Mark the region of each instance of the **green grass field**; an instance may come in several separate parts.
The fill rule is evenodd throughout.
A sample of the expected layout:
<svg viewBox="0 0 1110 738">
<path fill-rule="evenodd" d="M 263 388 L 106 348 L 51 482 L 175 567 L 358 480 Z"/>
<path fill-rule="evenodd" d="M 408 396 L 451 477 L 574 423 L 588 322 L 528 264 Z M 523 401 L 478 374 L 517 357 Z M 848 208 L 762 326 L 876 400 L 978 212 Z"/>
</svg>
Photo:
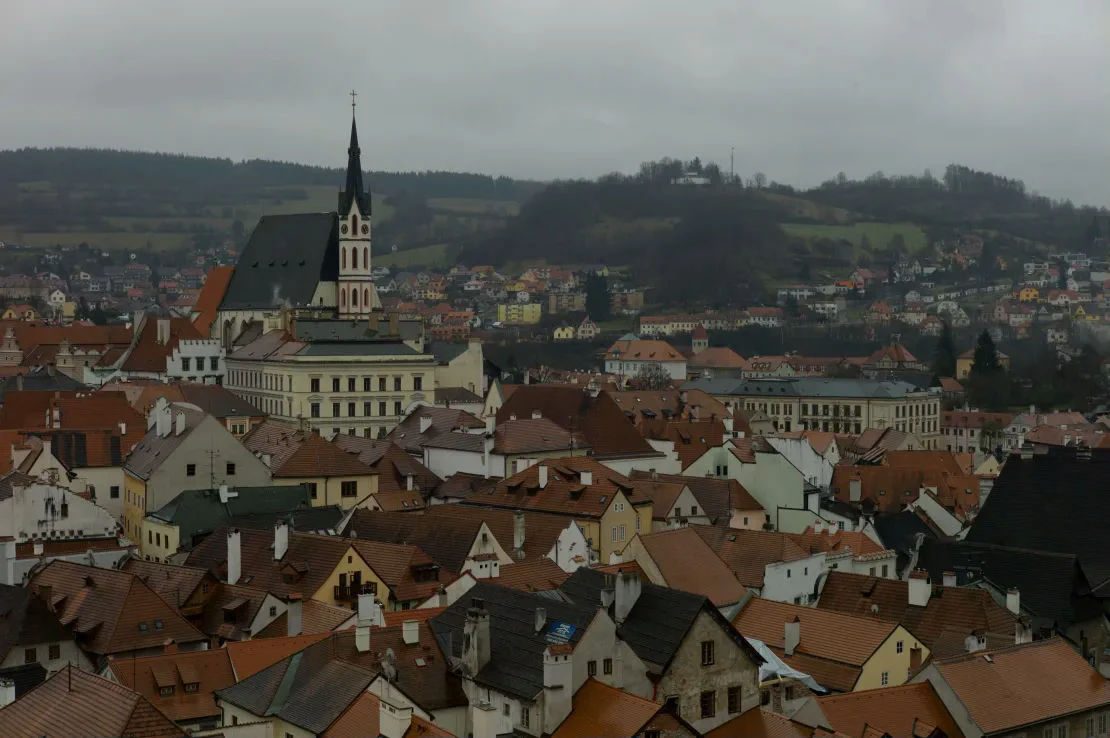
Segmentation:
<svg viewBox="0 0 1110 738">
<path fill-rule="evenodd" d="M 762 195 L 766 199 L 790 208 L 795 216 L 818 221 L 841 223 L 850 223 L 854 216 L 849 210 L 821 204 L 808 200 L 793 197 L 778 193 L 763 191 Z"/>
<path fill-rule="evenodd" d="M 427 246 L 380 255 L 373 256 L 373 264 L 393 268 L 408 268 L 414 266 L 423 266 L 431 268 L 444 268 L 452 266 L 458 253 L 458 246 L 450 244 L 435 244 Z"/>
<path fill-rule="evenodd" d="M 927 242 L 926 235 L 919 226 L 909 223 L 860 222 L 850 225 L 823 225 L 788 223 L 780 224 L 784 231 L 791 235 L 809 239 L 826 238 L 834 240 L 846 240 L 854 245 L 858 254 L 863 237 L 867 237 L 874 251 L 881 251 L 886 248 L 891 238 L 896 234 L 901 234 L 909 251 L 914 252 L 924 248 Z"/>
<path fill-rule="evenodd" d="M 427 201 L 429 207 L 463 213 L 489 214 L 504 217 L 516 215 L 519 211 L 520 207 L 518 203 L 511 201 L 488 200 L 465 198 L 431 198 Z"/>
</svg>

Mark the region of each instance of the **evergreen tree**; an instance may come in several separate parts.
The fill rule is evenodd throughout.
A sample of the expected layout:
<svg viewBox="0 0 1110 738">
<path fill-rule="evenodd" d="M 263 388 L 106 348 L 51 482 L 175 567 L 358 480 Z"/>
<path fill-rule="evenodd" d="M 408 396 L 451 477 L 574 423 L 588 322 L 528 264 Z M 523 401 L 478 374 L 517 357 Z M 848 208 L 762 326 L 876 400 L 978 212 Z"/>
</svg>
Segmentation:
<svg viewBox="0 0 1110 738">
<path fill-rule="evenodd" d="M 955 344 L 951 327 L 946 319 L 942 324 L 942 331 L 937 343 L 934 353 L 934 371 L 937 376 L 944 377 L 952 377 L 956 376 L 957 357 Z"/>
<path fill-rule="evenodd" d="M 596 322 L 607 321 L 610 316 L 610 299 L 606 277 L 597 273 L 592 273 L 587 276 L 586 283 L 586 312 Z"/>
<path fill-rule="evenodd" d="M 1068 287 L 1068 275 L 1069 265 L 1063 260 L 1061 260 L 1059 266 L 1058 288 L 1065 291 Z"/>
<path fill-rule="evenodd" d="M 999 374 L 1002 370 L 995 344 L 988 330 L 984 330 L 980 335 L 974 353 L 974 358 L 971 373 L 982 377 L 987 377 Z"/>
</svg>

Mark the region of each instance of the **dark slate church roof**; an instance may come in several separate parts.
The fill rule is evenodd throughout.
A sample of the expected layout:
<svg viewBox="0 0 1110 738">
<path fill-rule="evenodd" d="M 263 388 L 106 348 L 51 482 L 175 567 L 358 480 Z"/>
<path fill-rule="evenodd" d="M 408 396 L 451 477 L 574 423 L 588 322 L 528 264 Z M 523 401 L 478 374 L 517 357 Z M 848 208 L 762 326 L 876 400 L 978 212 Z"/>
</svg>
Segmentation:
<svg viewBox="0 0 1110 738">
<path fill-rule="evenodd" d="M 345 216 L 349 214 L 352 201 L 357 201 L 359 211 L 364 219 L 371 215 L 371 199 L 369 193 L 364 190 L 356 123 L 353 118 L 348 152 L 349 158 L 344 190 L 339 193 L 338 202 L 338 212 Z"/>
<path fill-rule="evenodd" d="M 263 216 L 252 233 L 232 276 L 220 307 L 224 310 L 272 308 L 287 303 L 292 306 L 309 306 L 319 281 L 336 281 L 338 274 L 338 217 L 335 212 Z"/>
<path fill-rule="evenodd" d="M 1027 459 L 1015 453 L 1009 457 L 988 498 L 966 537 L 967 541 L 1076 555 L 1091 588 L 1101 597 L 1110 596 L 1110 549 L 1106 544 L 1106 522 L 1110 517 L 1110 496 L 1106 492 L 1106 481 L 1110 474 L 1110 450 L 1086 449 L 1079 453 L 1073 448 L 1055 448 Z"/>
</svg>

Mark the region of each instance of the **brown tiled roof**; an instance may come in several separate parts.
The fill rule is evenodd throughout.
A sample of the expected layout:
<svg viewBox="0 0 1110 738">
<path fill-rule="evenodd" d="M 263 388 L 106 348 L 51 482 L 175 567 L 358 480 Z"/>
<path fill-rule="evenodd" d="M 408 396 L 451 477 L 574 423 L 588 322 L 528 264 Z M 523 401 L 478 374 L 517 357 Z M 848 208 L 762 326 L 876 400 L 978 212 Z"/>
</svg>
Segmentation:
<svg viewBox="0 0 1110 738">
<path fill-rule="evenodd" d="M 240 640 L 250 636 L 249 629 L 268 594 L 264 589 L 219 583 L 212 595 L 205 603 L 201 616 L 201 628 L 207 635 L 226 641 Z"/>
<path fill-rule="evenodd" d="M 91 736 L 121 736 L 125 738 L 185 738 L 186 733 L 141 695 L 116 682 L 84 672 L 69 664 L 54 674 L 51 678 L 13 703 L 0 710 L 0 734 L 7 736 L 48 736 L 52 738 L 87 738 Z"/>
<path fill-rule="evenodd" d="M 547 459 L 500 481 L 491 494 L 475 495 L 459 503 L 463 505 L 552 513 L 576 517 L 599 518 L 608 508 L 617 492 L 623 492 L 632 504 L 650 504 L 649 500 L 641 500 L 634 495 L 631 481 L 592 458 L 583 456 Z M 548 483 L 543 489 L 539 488 L 539 470 L 542 465 L 548 469 Z M 583 472 L 592 473 L 592 484 L 586 485 L 581 481 Z"/>
<path fill-rule="evenodd" d="M 712 551 L 716 553 L 745 587 L 761 588 L 764 583 L 765 567 L 769 564 L 796 561 L 807 557 L 811 554 L 792 540 L 787 534 L 775 531 L 765 531 L 734 529 L 717 526 L 692 525 L 688 528 L 697 534 Z"/>
<path fill-rule="evenodd" d="M 748 591 L 729 568 L 694 530 L 696 525 L 667 531 L 640 536 L 640 542 L 659 570 L 667 587 L 705 596 L 716 606 L 720 607 L 740 601 Z"/>
<path fill-rule="evenodd" d="M 986 734 L 1007 730 L 1088 710 L 1110 706 L 1110 683 L 1093 668 L 1069 644 L 1057 637 L 988 652 L 978 652 L 955 658 L 934 661 L 933 665 L 966 709 L 972 721 Z"/>
<path fill-rule="evenodd" d="M 834 467 L 831 486 L 837 499 L 842 502 L 850 502 L 851 480 L 860 480 L 861 499 L 873 502 L 881 512 L 899 512 L 909 503 L 917 500 L 923 487 L 936 487 L 939 503 L 962 520 L 969 520 L 980 503 L 980 481 L 976 476 L 964 472 L 951 452 L 944 452 L 950 460 L 954 472 L 923 457 L 921 466 L 912 466 L 901 460 L 898 465 L 860 466 L 841 464 Z M 892 454 L 912 454 L 933 452 L 900 452 L 888 451 L 885 458 L 889 461 Z"/>
<path fill-rule="evenodd" d="M 205 579 L 213 579 L 208 571 L 202 568 L 176 565 L 147 561 L 133 557 L 125 560 L 122 570 L 136 575 L 149 587 L 175 608 L 181 608 L 197 590 Z"/>
<path fill-rule="evenodd" d="M 145 431 L 145 417 L 132 408 L 123 392 L 59 391 L 10 391 L 5 395 L 3 408 L 0 412 L 0 428 L 28 431 L 55 430 L 79 430 L 115 428 L 122 422 L 134 427 L 137 432 L 136 440 L 141 438 Z M 52 419 L 56 411 L 57 420 Z"/>
<path fill-rule="evenodd" d="M 281 598 L 296 592 L 307 598 L 316 593 L 350 548 L 352 542 L 346 539 L 308 533 L 290 532 L 287 552 L 280 562 L 273 561 L 273 531 L 240 529 L 241 577 L 239 585 L 270 592 Z M 207 569 L 221 579 L 226 578 L 227 543 L 228 527 L 221 527 L 204 539 L 188 556 L 186 564 Z"/>
<path fill-rule="evenodd" d="M 407 610 L 393 611 L 383 611 L 384 627 L 401 626 L 405 621 L 414 620 L 423 623 L 441 613 L 447 608 L 436 607 L 434 608 L 416 608 Z"/>
<path fill-rule="evenodd" d="M 500 566 L 500 576 L 489 580 L 493 583 L 503 586 L 526 591 L 552 590 L 557 588 L 570 576 L 549 558 L 536 558 L 528 561 Z"/>
<path fill-rule="evenodd" d="M 864 533 L 856 531 L 827 530 L 817 534 L 810 526 L 805 532 L 797 534 L 785 534 L 804 550 L 815 552 L 834 552 L 851 550 L 856 556 L 881 553 L 886 550 Z"/>
<path fill-rule="evenodd" d="M 691 355 L 688 359 L 688 366 L 694 368 L 706 367 L 713 368 L 744 369 L 748 363 L 745 359 L 730 348 L 726 347 L 709 347 L 698 353 Z"/>
<path fill-rule="evenodd" d="M 905 736 L 909 738 L 916 735 L 914 728 L 920 723 L 926 723 L 942 730 L 948 738 L 963 738 L 963 733 L 930 684 L 925 682 L 843 694 L 817 697 L 818 705 L 833 729 L 846 735 L 857 736 L 862 735 L 865 724 L 893 736 Z"/>
<path fill-rule="evenodd" d="M 112 659 L 108 666 L 117 681 L 140 694 L 174 721 L 189 721 L 209 717 L 219 717 L 221 713 L 213 695 L 214 691 L 234 684 L 236 680 L 227 651 L 222 649 L 182 652 L 173 651 L 162 655 L 137 658 Z M 185 685 L 192 683 L 199 685 L 195 693 L 188 692 Z M 173 694 L 163 697 L 162 688 L 173 688 Z"/>
<path fill-rule="evenodd" d="M 569 433 L 552 420 L 542 418 L 524 418 L 506 421 L 496 426 L 494 437 L 494 451 L 500 454 L 511 454 L 566 450 L 587 446 L 580 433 Z"/>
<path fill-rule="evenodd" d="M 344 450 L 357 456 L 358 460 L 378 474 L 378 500 L 384 509 L 394 509 L 403 510 L 407 508 L 398 502 L 394 508 L 388 507 L 380 497 L 384 494 L 411 492 L 408 488 L 408 476 L 412 475 L 416 491 L 430 493 L 442 482 L 434 473 L 402 448 L 390 441 L 340 434 L 332 441 Z"/>
<path fill-rule="evenodd" d="M 731 511 L 763 510 L 761 506 L 736 479 L 720 479 L 709 477 L 654 473 L 647 471 L 633 470 L 628 477 L 635 482 L 641 480 L 654 478 L 664 482 L 679 483 L 689 487 L 699 504 L 713 522 L 728 520 Z"/>
<path fill-rule="evenodd" d="M 321 738 L 365 738 L 369 736 L 377 736 L 380 732 L 380 713 L 381 707 L 379 697 L 368 691 L 363 693 L 351 703 L 349 707 L 321 734 Z M 413 720 L 419 719 L 414 715 Z"/>
<path fill-rule="evenodd" d="M 411 719 L 410 724 L 401 738 L 458 738 L 457 736 L 438 725 L 429 722 L 414 714 Z"/>
<path fill-rule="evenodd" d="M 420 622 L 417 627 L 417 643 L 405 644 L 402 625 L 371 629 L 370 651 L 362 654 L 356 649 L 354 629 L 331 634 L 334 658 L 380 672 L 380 664 L 387 651 L 392 650 L 398 675 L 396 683 L 405 694 L 424 710 L 434 711 L 467 705 L 461 681 L 452 671 L 428 622 Z"/>
<path fill-rule="evenodd" d="M 814 734 L 814 729 L 793 721 L 783 715 L 755 708 L 747 711 L 706 733 L 704 738 L 811 738 Z M 952 735 L 948 738 L 958 738 Z M 851 736 L 858 736 L 857 732 Z"/>
<path fill-rule="evenodd" d="M 812 676 L 825 687 L 848 692 L 854 688 L 863 666 L 896 628 L 898 624 L 757 598 L 752 598 L 733 619 L 733 624 L 744 636 L 762 641 L 789 665 Z M 784 650 L 784 625 L 796 619 L 800 621 L 800 642 L 793 656 L 786 656 Z M 815 673 L 795 662 L 795 658 L 800 655 L 838 667 L 835 672 L 825 669 Z"/>
<path fill-rule="evenodd" d="M 114 536 L 101 538 L 89 538 L 69 540 L 39 540 L 16 543 L 16 558 L 20 559 L 33 558 L 52 558 L 76 554 L 83 554 L 90 550 L 101 551 L 126 550 L 134 547 L 134 544 L 123 545 L 120 538 Z M 35 546 L 42 546 L 42 553 L 35 554 Z"/>
<path fill-rule="evenodd" d="M 348 453 L 335 444 L 315 434 L 307 434 L 281 465 L 272 467 L 274 477 L 297 478 L 312 477 L 361 476 L 373 474 L 372 470 L 360 461 L 355 455 Z"/>
<path fill-rule="evenodd" d="M 621 359 L 629 361 L 681 361 L 685 358 L 672 346 L 668 342 L 658 339 L 636 339 L 632 340 L 619 340 L 610 346 L 605 356 L 606 359 Z"/>
<path fill-rule="evenodd" d="M 639 428 L 646 438 L 657 440 L 670 440 L 674 445 L 674 450 L 679 460 L 682 469 L 686 469 L 703 456 L 709 449 L 722 446 L 727 435 L 722 421 L 706 419 L 700 420 L 669 420 L 662 418 L 647 418 L 641 421 Z"/>
<path fill-rule="evenodd" d="M 170 638 L 182 644 L 204 640 L 205 636 L 135 575 L 127 572 L 80 565 L 56 559 L 33 576 L 28 585 L 41 593 L 45 585 L 50 587 L 50 602 L 62 623 L 70 626 L 76 632 L 78 644 L 89 653 L 105 655 L 161 646 Z"/>
<path fill-rule="evenodd" d="M 715 415 L 719 418 L 733 417 L 726 405 L 700 389 L 692 389 L 684 390 L 670 389 L 668 390 L 605 391 L 625 413 L 632 413 L 637 422 L 641 417 L 663 416 L 669 414 L 674 417 L 690 417 L 692 409 L 700 419 L 710 419 Z M 686 395 L 686 402 L 682 402 L 682 395 Z"/>
<path fill-rule="evenodd" d="M 422 444 L 431 438 L 443 433 L 448 433 L 457 428 L 484 429 L 486 424 L 474 415 L 463 410 L 430 406 L 418 406 L 407 416 L 388 434 L 387 439 L 400 446 L 409 453 L 422 454 Z M 422 418 L 431 418 L 431 425 L 424 433 L 420 433 L 420 423 Z"/>
<path fill-rule="evenodd" d="M 357 614 L 351 610 L 338 607 L 312 599 L 307 599 L 302 601 L 302 623 L 301 634 L 328 633 L 335 630 L 349 621 Z M 255 638 L 264 638 L 285 637 L 288 632 L 288 620 L 287 613 L 283 613 L 252 637 Z"/>
<path fill-rule="evenodd" d="M 395 490 L 387 492 L 380 491 L 372 495 L 373 500 L 382 511 L 403 512 L 420 510 L 427 507 L 420 491 Z"/>
<path fill-rule="evenodd" d="M 228 654 L 236 675 L 237 681 L 241 681 L 306 648 L 311 645 L 329 637 L 328 633 L 321 633 L 287 637 L 277 637 L 254 640 L 229 642 L 224 648 Z"/>
<path fill-rule="evenodd" d="M 981 429 L 988 423 L 994 423 L 1004 428 L 1012 422 L 1014 415 L 1007 413 L 992 413 L 976 411 L 967 411 L 951 410 L 942 412 L 941 427 L 948 427 Z"/>
<path fill-rule="evenodd" d="M 435 562 L 417 546 L 356 539 L 349 541 L 355 549 L 389 588 L 397 600 L 404 601 L 429 598 L 442 585 L 439 579 L 428 581 L 416 581 L 414 574 L 414 567 L 436 566 Z M 451 573 L 441 568 L 439 574 L 440 579 L 446 579 Z"/>
<path fill-rule="evenodd" d="M 221 385 L 181 381 L 173 383 L 121 383 L 115 386 L 122 387 L 128 384 L 135 384 L 140 390 L 132 393 L 131 405 L 145 414 L 153 407 L 158 398 L 163 397 L 170 402 L 185 402 L 198 406 L 205 412 L 222 420 L 234 417 L 264 418 L 268 414 Z"/>
<path fill-rule="evenodd" d="M 625 738 L 636 735 L 662 708 L 659 704 L 589 678 L 575 694 L 571 712 L 552 734 L 552 738 L 579 738 L 583 736 L 594 738 Z"/>
<path fill-rule="evenodd" d="M 657 453 L 636 429 L 631 421 L 607 393 L 600 393 L 596 398 L 583 388 L 571 385 L 538 384 L 517 386 L 506 398 L 497 415 L 497 423 L 503 423 L 513 418 L 530 418 L 536 410 L 545 418 L 549 418 L 568 431 L 582 434 L 595 455 L 601 457 L 614 457 L 640 455 L 653 455 Z"/>
<path fill-rule="evenodd" d="M 653 520 L 665 520 L 683 490 L 688 489 L 685 485 L 678 483 L 650 479 L 632 481 L 637 495 L 651 499 L 653 506 Z"/>
<path fill-rule="evenodd" d="M 893 623 L 899 623 L 931 648 L 943 631 L 959 631 L 967 635 L 974 631 L 1004 634 L 1015 632 L 1015 617 L 996 603 L 986 590 L 971 588 L 933 586 L 928 605 L 924 608 L 908 605 L 908 582 L 830 570 L 817 606 L 820 609 L 874 618 Z"/>
<path fill-rule="evenodd" d="M 211 326 L 217 316 L 218 309 L 227 290 L 228 285 L 234 272 L 234 266 L 216 266 L 208 272 L 204 284 L 196 301 L 193 306 L 194 319 L 193 324 L 199 332 L 206 336 L 210 334 Z"/>
<path fill-rule="evenodd" d="M 123 371 L 136 372 L 165 372 L 167 359 L 178 345 L 180 340 L 198 340 L 208 337 L 201 334 L 188 318 L 165 318 L 150 317 L 142 324 L 139 337 L 120 367 Z M 158 343 L 157 336 L 159 320 L 169 320 L 169 339 L 164 343 Z"/>
</svg>

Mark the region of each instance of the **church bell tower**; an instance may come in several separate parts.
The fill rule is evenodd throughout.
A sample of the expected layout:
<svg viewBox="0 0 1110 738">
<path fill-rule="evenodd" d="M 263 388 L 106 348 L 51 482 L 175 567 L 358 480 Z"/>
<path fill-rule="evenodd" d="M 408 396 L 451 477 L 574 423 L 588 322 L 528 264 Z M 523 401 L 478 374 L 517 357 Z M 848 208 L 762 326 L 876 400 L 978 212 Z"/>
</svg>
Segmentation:
<svg viewBox="0 0 1110 738">
<path fill-rule="evenodd" d="M 339 243 L 339 263 L 337 305 L 340 318 L 353 318 L 368 315 L 378 303 L 371 273 L 371 196 L 364 188 L 356 123 L 354 115 L 356 93 L 352 91 L 352 120 L 345 187 L 338 197 Z"/>
</svg>

